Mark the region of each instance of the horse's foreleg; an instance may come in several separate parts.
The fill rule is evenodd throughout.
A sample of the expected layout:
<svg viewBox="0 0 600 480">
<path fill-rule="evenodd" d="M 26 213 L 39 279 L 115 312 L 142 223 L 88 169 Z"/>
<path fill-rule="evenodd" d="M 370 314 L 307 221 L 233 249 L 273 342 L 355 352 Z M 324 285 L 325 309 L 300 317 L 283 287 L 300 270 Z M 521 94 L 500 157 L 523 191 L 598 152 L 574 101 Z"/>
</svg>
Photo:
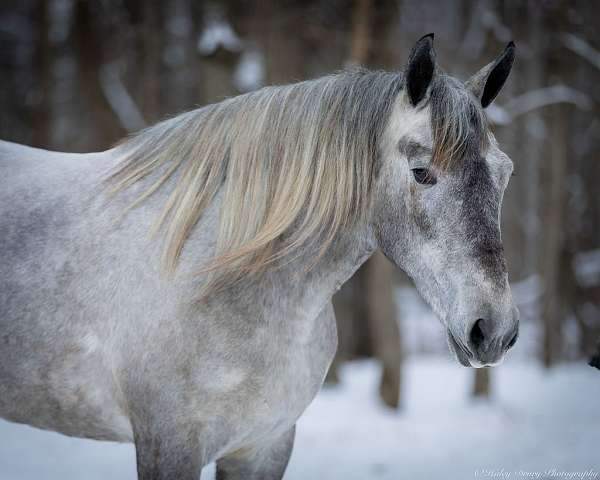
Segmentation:
<svg viewBox="0 0 600 480">
<path fill-rule="evenodd" d="M 262 445 L 251 449 L 238 452 L 226 457 L 222 458 L 217 461 L 217 480 L 280 480 L 283 476 L 287 466 L 293 447 L 295 432 L 295 427 L 293 427 L 287 432 L 267 445 Z"/>
<path fill-rule="evenodd" d="M 192 429 L 179 430 L 175 433 L 162 431 L 162 428 L 155 432 L 150 429 L 145 429 L 141 432 L 135 432 L 135 440 L 138 480 L 199 480 L 201 471 L 204 465 L 198 432 Z"/>
</svg>

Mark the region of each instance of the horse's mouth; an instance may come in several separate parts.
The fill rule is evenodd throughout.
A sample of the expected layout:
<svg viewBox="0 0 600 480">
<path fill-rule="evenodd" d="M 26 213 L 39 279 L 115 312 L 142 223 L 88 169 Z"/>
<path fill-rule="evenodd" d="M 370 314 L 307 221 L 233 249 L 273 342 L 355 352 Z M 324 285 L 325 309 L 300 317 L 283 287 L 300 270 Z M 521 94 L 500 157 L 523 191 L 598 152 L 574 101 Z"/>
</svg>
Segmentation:
<svg viewBox="0 0 600 480">
<path fill-rule="evenodd" d="M 460 342 L 454 336 L 450 329 L 448 329 L 448 343 L 451 351 L 453 351 L 456 357 L 460 364 L 466 367 L 472 367 L 470 360 L 472 356 L 471 352 Z"/>
</svg>

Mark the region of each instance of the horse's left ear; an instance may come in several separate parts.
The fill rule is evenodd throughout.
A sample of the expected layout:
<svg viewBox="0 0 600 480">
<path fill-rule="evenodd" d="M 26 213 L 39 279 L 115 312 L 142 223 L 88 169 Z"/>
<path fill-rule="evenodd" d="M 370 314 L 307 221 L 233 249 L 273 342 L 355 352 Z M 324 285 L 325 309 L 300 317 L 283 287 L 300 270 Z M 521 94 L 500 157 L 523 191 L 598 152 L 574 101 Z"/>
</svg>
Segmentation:
<svg viewBox="0 0 600 480">
<path fill-rule="evenodd" d="M 410 54 L 407 67 L 405 73 L 405 83 L 408 96 L 412 105 L 415 107 L 424 99 L 431 83 L 436 69 L 435 54 L 433 47 L 433 42 L 434 34 L 430 33 L 422 37 L 417 41 Z"/>
<path fill-rule="evenodd" d="M 514 61 L 515 53 L 515 44 L 511 41 L 506 47 L 502 54 L 494 61 L 484 67 L 467 81 L 466 85 L 476 97 L 480 99 L 482 107 L 485 108 L 491 104 L 500 91 L 509 75 Z"/>
</svg>

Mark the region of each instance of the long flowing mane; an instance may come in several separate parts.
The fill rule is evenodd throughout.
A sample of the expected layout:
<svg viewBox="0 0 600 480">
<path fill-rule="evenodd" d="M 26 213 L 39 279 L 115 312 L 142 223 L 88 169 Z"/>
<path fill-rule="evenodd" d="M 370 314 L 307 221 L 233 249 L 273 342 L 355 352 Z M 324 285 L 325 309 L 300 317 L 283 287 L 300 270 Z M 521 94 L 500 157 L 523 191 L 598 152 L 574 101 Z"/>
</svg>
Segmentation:
<svg viewBox="0 0 600 480">
<path fill-rule="evenodd" d="M 164 231 L 165 241 L 162 263 L 169 272 L 175 269 L 186 240 L 197 222 L 218 192 L 222 194 L 215 254 L 207 264 L 201 266 L 201 272 L 210 273 L 203 289 L 204 295 L 249 275 L 258 273 L 268 265 L 291 258 L 312 239 L 318 239 L 320 255 L 324 253 L 340 230 L 364 218 L 370 199 L 379 140 L 385 129 L 395 99 L 402 86 L 402 74 L 394 73 L 353 70 L 286 86 L 269 87 L 180 115 L 142 131 L 119 147 L 124 153 L 124 159 L 108 180 L 111 191 L 117 192 L 156 172 L 160 172 L 159 177 L 134 204 L 138 204 L 176 175 L 173 188 L 156 225 Z M 449 121 L 450 115 L 456 115 L 456 105 L 448 102 L 448 82 L 438 82 L 431 99 L 438 98 L 436 118 L 431 122 L 439 131 L 436 152 L 447 160 L 462 143 L 466 134 Z"/>
</svg>

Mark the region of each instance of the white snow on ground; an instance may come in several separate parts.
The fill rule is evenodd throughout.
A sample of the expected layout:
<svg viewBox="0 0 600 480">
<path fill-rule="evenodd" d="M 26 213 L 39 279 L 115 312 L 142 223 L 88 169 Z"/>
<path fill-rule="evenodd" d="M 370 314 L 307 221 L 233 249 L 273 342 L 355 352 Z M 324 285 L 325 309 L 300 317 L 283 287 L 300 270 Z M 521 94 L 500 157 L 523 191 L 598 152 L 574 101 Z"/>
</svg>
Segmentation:
<svg viewBox="0 0 600 480">
<path fill-rule="evenodd" d="M 583 364 L 566 364 L 547 372 L 532 361 L 515 358 L 492 370 L 493 399 L 490 403 L 474 402 L 468 396 L 473 376 L 472 370 L 461 368 L 447 357 L 419 356 L 408 360 L 404 372 L 403 411 L 395 412 L 382 406 L 375 393 L 379 372 L 377 365 L 370 361 L 349 364 L 342 369 L 340 386 L 324 388 L 299 422 L 295 448 L 285 479 L 291 480 L 334 479 L 426 479 L 463 480 L 473 478 L 593 478 L 600 479 L 600 372 Z M 134 451 L 132 446 L 74 439 L 0 421 L 0 480 L 135 479 Z M 212 468 L 203 473 L 203 480 L 211 478 Z"/>
<path fill-rule="evenodd" d="M 457 366 L 442 358 L 418 358 L 407 364 L 404 381 L 403 410 L 398 413 L 385 409 L 375 396 L 378 371 L 375 363 L 367 362 L 347 366 L 343 372 L 341 388 L 325 389 L 298 423 L 299 434 L 287 479 L 331 478 L 336 479 L 467 479 L 484 477 L 482 469 L 512 472 L 512 478 L 520 478 L 518 472 L 545 472 L 552 469 L 568 472 L 592 470 L 600 474 L 600 372 L 585 365 L 566 365 L 548 373 L 532 363 L 510 362 L 493 370 L 494 400 L 489 404 L 472 401 L 468 396 L 474 372 Z M 555 478 L 548 474 L 539 478 Z"/>
</svg>

